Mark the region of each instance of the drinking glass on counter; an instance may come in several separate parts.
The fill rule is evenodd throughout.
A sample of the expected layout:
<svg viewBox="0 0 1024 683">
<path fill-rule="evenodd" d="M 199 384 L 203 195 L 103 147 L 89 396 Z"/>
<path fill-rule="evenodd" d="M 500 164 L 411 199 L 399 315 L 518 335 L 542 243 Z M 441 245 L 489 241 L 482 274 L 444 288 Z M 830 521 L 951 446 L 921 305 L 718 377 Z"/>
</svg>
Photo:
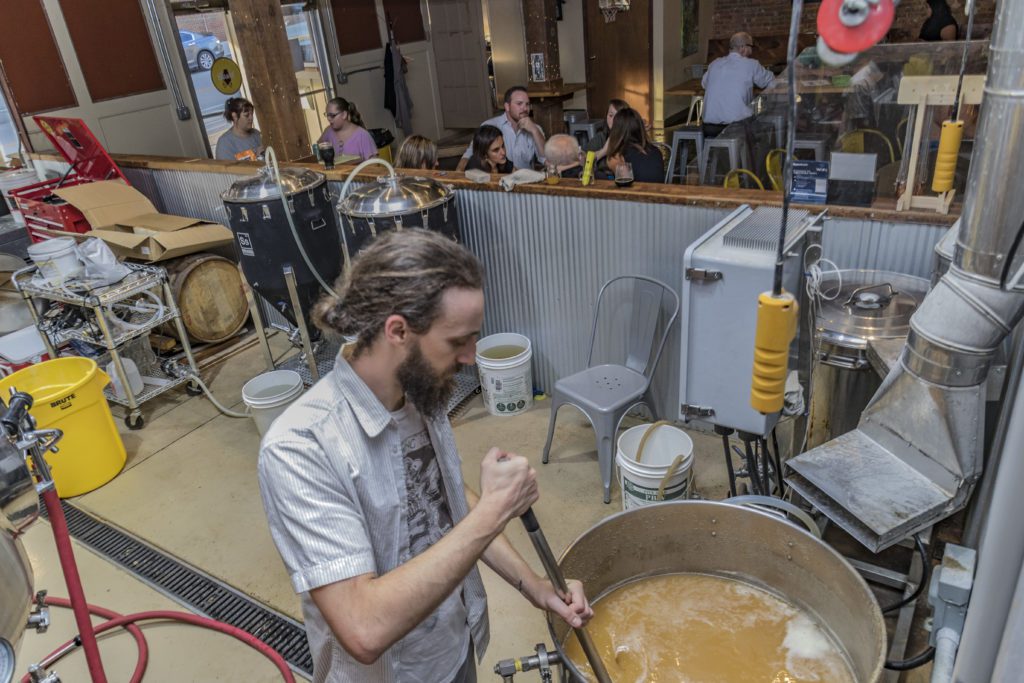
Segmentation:
<svg viewBox="0 0 1024 683">
<path fill-rule="evenodd" d="M 335 153 L 333 143 L 324 141 L 319 143 L 318 147 L 320 159 L 324 163 L 325 169 L 329 170 L 334 168 Z"/>
<path fill-rule="evenodd" d="M 616 166 L 614 180 L 617 185 L 621 187 L 627 187 L 633 184 L 634 180 L 634 176 L 631 163 L 625 162 L 623 161 Z"/>
</svg>

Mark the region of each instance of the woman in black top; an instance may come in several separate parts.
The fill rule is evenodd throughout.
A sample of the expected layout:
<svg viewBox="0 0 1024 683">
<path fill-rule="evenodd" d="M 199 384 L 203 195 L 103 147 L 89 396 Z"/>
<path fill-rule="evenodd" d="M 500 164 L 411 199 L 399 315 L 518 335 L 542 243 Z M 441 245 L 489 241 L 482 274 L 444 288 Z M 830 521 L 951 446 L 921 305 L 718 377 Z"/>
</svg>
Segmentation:
<svg viewBox="0 0 1024 683">
<path fill-rule="evenodd" d="M 615 115 L 608 142 L 608 165 L 613 174 L 618 166 L 624 162 L 631 164 L 634 180 L 638 182 L 663 183 L 665 174 L 664 161 L 660 150 L 651 143 L 646 133 L 642 117 L 633 108 L 625 108 L 618 111 Z"/>
<path fill-rule="evenodd" d="M 490 173 L 504 174 L 513 172 L 514 168 L 513 163 L 507 159 L 503 135 L 500 129 L 491 125 L 484 125 L 479 128 L 474 136 L 472 147 L 473 153 L 466 167 L 467 169 L 475 169 Z"/>
<path fill-rule="evenodd" d="M 929 17 L 922 26 L 919 36 L 920 40 L 932 42 L 937 41 L 955 41 L 958 37 L 959 27 L 946 0 L 927 0 L 930 12 Z"/>
</svg>

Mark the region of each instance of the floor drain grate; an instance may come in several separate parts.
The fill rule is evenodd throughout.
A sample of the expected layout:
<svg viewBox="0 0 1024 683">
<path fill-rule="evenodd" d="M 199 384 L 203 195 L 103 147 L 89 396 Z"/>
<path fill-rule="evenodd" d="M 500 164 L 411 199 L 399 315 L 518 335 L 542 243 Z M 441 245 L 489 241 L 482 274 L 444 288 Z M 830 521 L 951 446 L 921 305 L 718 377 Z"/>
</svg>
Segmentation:
<svg viewBox="0 0 1024 683">
<path fill-rule="evenodd" d="M 204 573 L 169 556 L 137 538 L 102 521 L 69 503 L 62 501 L 71 536 L 75 539 L 124 569 L 169 598 L 203 615 L 244 630 L 262 641 L 278 652 L 293 670 L 308 677 L 312 676 L 313 664 L 303 624 L 254 601 L 243 593 Z"/>
</svg>

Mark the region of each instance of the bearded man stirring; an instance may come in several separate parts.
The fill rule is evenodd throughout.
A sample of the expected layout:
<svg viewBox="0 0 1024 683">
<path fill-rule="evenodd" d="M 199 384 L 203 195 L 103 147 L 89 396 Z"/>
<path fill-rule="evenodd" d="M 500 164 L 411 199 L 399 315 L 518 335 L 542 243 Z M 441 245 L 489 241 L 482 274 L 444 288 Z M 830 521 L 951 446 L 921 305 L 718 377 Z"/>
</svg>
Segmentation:
<svg viewBox="0 0 1024 683">
<path fill-rule="evenodd" d="M 445 412 L 460 365 L 473 363 L 483 315 L 483 267 L 469 251 L 436 233 L 411 229 L 385 234 L 356 258 L 337 295 L 317 306 L 318 326 L 356 340 L 339 355 L 334 369 L 278 418 L 263 439 L 258 467 L 260 487 L 273 538 L 301 600 L 314 665 L 314 682 L 411 681 L 476 681 L 474 650 L 481 658 L 488 642 L 487 601 L 476 563 L 480 558 L 539 608 L 553 611 L 575 627 L 593 616 L 580 584 L 574 580 L 564 602 L 548 581 L 535 574 L 502 534 L 504 526 L 538 500 L 536 474 L 525 458 L 493 447 L 482 460 L 479 497 L 464 486 L 451 427 Z"/>
</svg>

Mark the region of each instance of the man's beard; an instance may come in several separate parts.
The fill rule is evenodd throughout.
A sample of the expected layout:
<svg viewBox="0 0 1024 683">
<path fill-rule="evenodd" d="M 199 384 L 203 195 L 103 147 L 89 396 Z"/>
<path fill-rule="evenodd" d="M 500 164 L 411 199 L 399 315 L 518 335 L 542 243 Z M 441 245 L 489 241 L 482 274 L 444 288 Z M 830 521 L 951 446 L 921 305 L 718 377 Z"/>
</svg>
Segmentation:
<svg viewBox="0 0 1024 683">
<path fill-rule="evenodd" d="M 456 387 L 454 376 L 461 366 L 456 364 L 450 372 L 438 375 L 423 356 L 419 343 L 415 343 L 407 357 L 397 369 L 397 377 L 408 399 L 422 415 L 434 418 L 442 416 L 446 411 L 450 399 Z"/>
</svg>

